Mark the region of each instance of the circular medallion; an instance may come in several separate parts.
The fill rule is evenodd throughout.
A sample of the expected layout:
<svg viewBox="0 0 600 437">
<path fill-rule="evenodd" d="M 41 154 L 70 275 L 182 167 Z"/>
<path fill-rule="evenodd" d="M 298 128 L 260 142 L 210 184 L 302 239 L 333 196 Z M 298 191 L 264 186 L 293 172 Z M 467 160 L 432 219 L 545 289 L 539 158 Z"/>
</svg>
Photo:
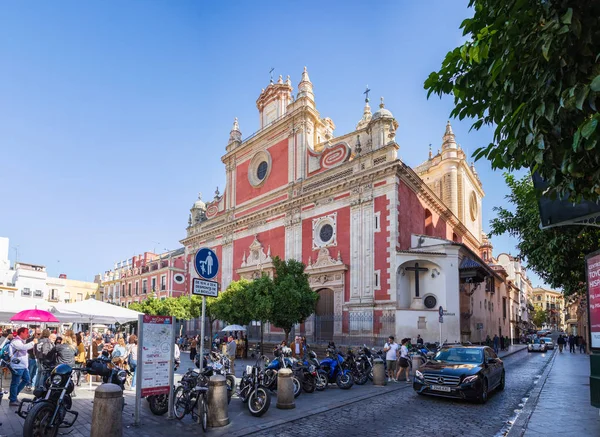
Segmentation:
<svg viewBox="0 0 600 437">
<path fill-rule="evenodd" d="M 476 220 L 478 216 L 478 206 L 477 197 L 474 191 L 472 191 L 470 196 L 469 203 L 470 214 L 472 221 Z"/>
<path fill-rule="evenodd" d="M 437 304 L 437 300 L 435 296 L 431 295 L 427 295 L 424 300 L 424 304 L 426 308 L 431 309 L 435 308 Z"/>
<path fill-rule="evenodd" d="M 319 236 L 322 242 L 326 243 L 330 241 L 332 239 L 333 235 L 333 228 L 331 224 L 327 223 L 320 228 L 319 232 Z"/>
<path fill-rule="evenodd" d="M 184 275 L 182 274 L 175 274 L 173 278 L 174 282 L 180 284 L 184 283 L 185 279 Z"/>
</svg>

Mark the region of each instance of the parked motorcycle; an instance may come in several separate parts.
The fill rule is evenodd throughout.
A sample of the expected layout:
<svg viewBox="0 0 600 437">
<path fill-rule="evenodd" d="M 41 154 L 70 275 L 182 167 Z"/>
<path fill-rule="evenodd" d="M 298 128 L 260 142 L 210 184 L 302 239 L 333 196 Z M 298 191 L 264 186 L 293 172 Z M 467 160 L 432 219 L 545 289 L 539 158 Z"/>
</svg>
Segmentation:
<svg viewBox="0 0 600 437">
<path fill-rule="evenodd" d="M 301 384 L 302 390 L 308 393 L 313 393 L 316 389 L 317 384 L 316 380 L 317 372 L 315 366 L 303 360 L 297 360 L 293 362 L 292 369 L 295 377 L 299 380 Z"/>
<path fill-rule="evenodd" d="M 345 359 L 347 367 L 350 371 L 352 375 L 354 382 L 358 385 L 364 385 L 368 380 L 368 373 L 365 365 L 363 360 L 360 355 L 357 357 L 352 348 L 348 348 L 347 353 Z"/>
<path fill-rule="evenodd" d="M 315 374 L 316 390 L 318 391 L 322 391 L 326 389 L 328 385 L 328 374 L 326 370 L 321 369 L 320 361 L 319 361 L 315 352 L 310 350 L 307 357 L 307 362 L 315 367 L 316 375 Z"/>
<path fill-rule="evenodd" d="M 60 364 L 52 370 L 50 376 L 43 385 L 35 389 L 33 399 L 23 399 L 16 413 L 25 420 L 23 430 L 23 437 L 36 437 L 41 436 L 54 437 L 58 434 L 59 428 L 68 428 L 74 425 L 79 413 L 72 410 L 72 394 L 75 386 L 72 380 L 74 369 L 66 364 Z"/>
<path fill-rule="evenodd" d="M 340 389 L 350 389 L 354 383 L 354 380 L 351 372 L 348 368 L 342 355 L 337 349 L 327 348 L 327 357 L 320 362 L 321 369 L 327 373 L 328 383 L 336 383 Z"/>
<path fill-rule="evenodd" d="M 231 371 L 231 363 L 228 357 L 215 351 L 213 351 L 203 357 L 203 368 L 210 367 L 214 374 L 225 376 L 227 386 L 228 404 L 231 400 L 231 398 L 236 386 L 236 380 L 235 376 Z M 195 358 L 195 363 L 198 368 L 200 368 L 199 355 Z"/>
<path fill-rule="evenodd" d="M 263 385 L 261 379 L 263 374 L 262 370 L 261 359 L 260 356 L 254 366 L 247 366 L 240 381 L 238 395 L 243 403 L 247 403 L 248 408 L 251 414 L 256 417 L 260 417 L 268 411 L 271 401 L 271 395 L 268 389 Z"/>
<path fill-rule="evenodd" d="M 287 347 L 277 348 L 274 351 L 275 358 L 271 362 L 267 357 L 263 356 L 261 357 L 264 361 L 266 365 L 264 371 L 263 382 L 264 386 L 270 390 L 275 391 L 277 390 L 277 376 L 280 369 L 285 368 L 292 368 L 293 363 L 291 357 L 291 349 Z M 294 389 L 294 397 L 298 397 L 301 393 L 302 387 L 300 380 L 293 374 L 292 378 Z"/>
</svg>

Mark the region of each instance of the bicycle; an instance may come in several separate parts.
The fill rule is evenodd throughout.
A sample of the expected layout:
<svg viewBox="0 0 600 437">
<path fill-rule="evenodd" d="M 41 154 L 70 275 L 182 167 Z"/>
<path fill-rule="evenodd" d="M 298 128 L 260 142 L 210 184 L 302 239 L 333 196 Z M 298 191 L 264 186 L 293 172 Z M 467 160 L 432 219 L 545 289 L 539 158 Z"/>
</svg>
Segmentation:
<svg viewBox="0 0 600 437">
<path fill-rule="evenodd" d="M 195 369 L 190 369 L 183 377 L 179 385 L 174 392 L 173 414 L 179 421 L 189 413 L 194 421 L 200 421 L 203 431 L 207 431 L 208 413 L 208 381 L 213 369 L 207 368 L 201 373 Z"/>
</svg>

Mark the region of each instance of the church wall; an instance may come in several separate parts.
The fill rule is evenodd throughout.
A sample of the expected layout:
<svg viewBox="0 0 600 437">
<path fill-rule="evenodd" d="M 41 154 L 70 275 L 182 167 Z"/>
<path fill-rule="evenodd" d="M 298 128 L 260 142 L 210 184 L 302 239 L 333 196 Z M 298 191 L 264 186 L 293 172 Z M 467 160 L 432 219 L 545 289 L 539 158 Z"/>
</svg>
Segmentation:
<svg viewBox="0 0 600 437">
<path fill-rule="evenodd" d="M 399 246 L 401 250 L 408 250 L 411 246 L 411 234 L 425 234 L 425 207 L 415 192 L 401 182 L 399 186 L 399 207 L 398 211 L 399 229 Z M 446 223 L 436 212 L 429 209 L 432 216 L 432 236 L 452 240 L 452 229 Z"/>
<path fill-rule="evenodd" d="M 270 246 L 271 252 L 271 257 L 279 256 L 280 258 L 285 259 L 285 229 L 283 226 L 280 226 L 257 233 L 256 237 L 263 247 L 265 254 L 267 254 Z M 249 257 L 249 247 L 255 239 L 255 235 L 254 234 L 234 240 L 233 245 L 233 280 L 239 280 L 241 276 L 235 271 L 241 267 L 243 256 Z"/>
<path fill-rule="evenodd" d="M 388 240 L 389 232 L 388 227 L 390 221 L 388 215 L 388 207 L 390 203 L 385 195 L 374 198 L 374 206 L 375 214 L 379 223 L 378 230 L 374 234 L 374 251 L 375 271 L 379 273 L 379 284 L 374 286 L 374 296 L 375 300 L 390 300 L 390 275 L 388 267 L 390 262 L 388 255 Z"/>
<path fill-rule="evenodd" d="M 258 187 L 253 187 L 248 180 L 248 172 L 251 159 L 238 164 L 236 168 L 236 204 L 239 205 L 254 198 L 288 184 L 288 142 L 287 138 L 266 149 L 271 156 L 272 162 L 270 172 L 263 184 Z"/>
<path fill-rule="evenodd" d="M 310 256 L 313 262 L 317 259 L 319 248 L 313 249 L 313 220 L 320 217 L 336 213 L 336 245 L 328 246 L 331 257 L 336 258 L 339 250 L 343 262 L 350 265 L 350 208 L 348 206 L 331 210 L 327 212 L 302 219 L 302 262 L 307 265 Z M 348 301 L 350 297 L 350 270 L 344 273 L 344 302 Z M 360 266 L 352 266 L 351 264 L 350 269 L 361 269 Z"/>
</svg>

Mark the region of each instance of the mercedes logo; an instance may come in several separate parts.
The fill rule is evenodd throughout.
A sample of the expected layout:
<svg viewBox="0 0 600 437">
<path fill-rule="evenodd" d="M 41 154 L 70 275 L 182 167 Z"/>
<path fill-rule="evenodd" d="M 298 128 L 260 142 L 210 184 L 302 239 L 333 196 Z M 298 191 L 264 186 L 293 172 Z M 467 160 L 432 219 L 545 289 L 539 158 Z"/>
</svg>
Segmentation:
<svg viewBox="0 0 600 437">
<path fill-rule="evenodd" d="M 444 384 L 444 379 L 443 377 L 439 377 L 437 380 L 438 383 L 440 384 Z"/>
</svg>

